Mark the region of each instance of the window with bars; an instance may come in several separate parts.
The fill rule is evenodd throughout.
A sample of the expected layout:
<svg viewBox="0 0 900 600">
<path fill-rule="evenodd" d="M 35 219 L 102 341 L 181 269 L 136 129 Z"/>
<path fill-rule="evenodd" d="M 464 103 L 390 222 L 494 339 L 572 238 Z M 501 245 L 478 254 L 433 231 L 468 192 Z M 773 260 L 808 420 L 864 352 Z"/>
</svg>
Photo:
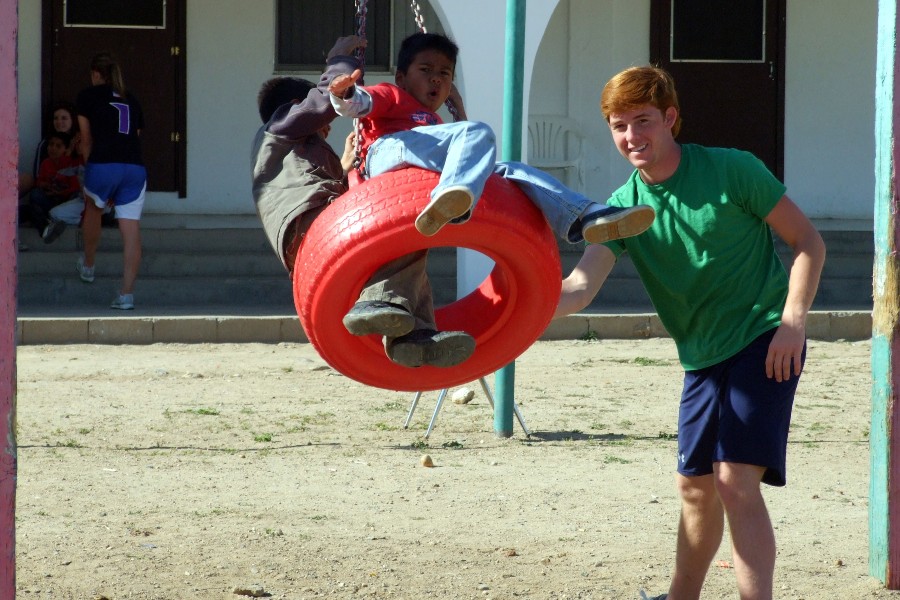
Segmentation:
<svg viewBox="0 0 900 600">
<path fill-rule="evenodd" d="M 765 62 L 766 30 L 765 0 L 732 0 L 726 3 L 719 0 L 672 0 L 671 13 L 672 17 L 670 58 L 671 62 Z"/>
<path fill-rule="evenodd" d="M 321 69 L 328 51 L 338 37 L 357 33 L 356 12 L 355 2 L 349 0 L 278 0 L 276 6 L 276 71 L 317 71 Z M 366 70 L 370 72 L 387 72 L 393 69 L 400 42 L 407 36 L 417 31 L 414 13 L 408 0 L 368 0 L 366 15 L 366 36 L 368 43 L 365 56 Z M 428 32 L 444 33 L 436 14 L 426 0 L 419 0 L 418 4 Z"/>
</svg>

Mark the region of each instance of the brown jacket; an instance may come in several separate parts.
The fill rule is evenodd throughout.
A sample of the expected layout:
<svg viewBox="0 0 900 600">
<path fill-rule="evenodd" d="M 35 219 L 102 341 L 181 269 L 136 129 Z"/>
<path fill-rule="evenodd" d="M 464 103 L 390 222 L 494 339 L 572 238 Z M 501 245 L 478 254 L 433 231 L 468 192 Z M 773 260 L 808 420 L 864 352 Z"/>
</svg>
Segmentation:
<svg viewBox="0 0 900 600">
<path fill-rule="evenodd" d="M 269 122 L 258 131 L 253 143 L 252 154 L 252 191 L 256 209 L 269 242 L 287 269 L 284 254 L 284 237 L 289 225 L 305 212 L 332 202 L 347 190 L 339 157 L 318 131 L 337 117 L 330 102 L 327 88 L 332 79 L 339 74 L 350 74 L 359 64 L 355 58 L 339 55 L 330 61 L 316 88 L 300 103 L 283 105 L 273 115 Z"/>
</svg>

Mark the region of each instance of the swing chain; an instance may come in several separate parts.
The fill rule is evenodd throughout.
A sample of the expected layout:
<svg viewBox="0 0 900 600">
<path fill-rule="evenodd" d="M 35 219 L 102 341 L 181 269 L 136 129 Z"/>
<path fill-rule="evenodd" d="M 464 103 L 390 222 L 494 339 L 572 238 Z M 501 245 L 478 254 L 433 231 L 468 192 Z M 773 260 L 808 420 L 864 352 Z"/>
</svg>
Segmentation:
<svg viewBox="0 0 900 600">
<path fill-rule="evenodd" d="M 415 0 L 411 0 L 410 5 L 413 11 L 414 15 L 414 19 L 417 26 L 422 33 L 427 33 L 427 31 L 424 22 L 424 17 L 422 14 L 421 9 L 419 5 Z"/>
<path fill-rule="evenodd" d="M 366 35 L 366 30 L 367 0 L 355 0 L 357 29 L 357 33 L 359 37 L 365 39 Z M 358 47 L 356 50 L 356 56 L 359 60 L 362 68 L 364 67 L 365 53 L 365 47 Z"/>
<path fill-rule="evenodd" d="M 359 150 L 362 144 L 363 135 L 362 132 L 362 124 L 360 119 L 354 119 L 353 122 L 355 133 L 355 157 L 351 167 L 358 171 L 360 178 L 365 179 L 365 175 Z M 367 0 L 355 0 L 356 11 L 357 29 L 359 37 L 365 39 L 366 35 L 366 28 Z M 364 70 L 365 60 L 365 47 L 358 47 L 356 50 L 356 57 L 359 61 L 360 65 L 360 69 Z"/>
</svg>

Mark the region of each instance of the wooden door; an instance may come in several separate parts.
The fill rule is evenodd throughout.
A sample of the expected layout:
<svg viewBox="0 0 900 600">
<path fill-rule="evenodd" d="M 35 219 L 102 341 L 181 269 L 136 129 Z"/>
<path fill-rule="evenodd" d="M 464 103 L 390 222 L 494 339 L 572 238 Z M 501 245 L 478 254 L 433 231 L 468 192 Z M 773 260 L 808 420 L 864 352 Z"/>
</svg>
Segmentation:
<svg viewBox="0 0 900 600">
<path fill-rule="evenodd" d="M 176 191 L 183 197 L 186 191 L 185 164 L 185 5 L 183 0 L 44 0 L 43 81 L 42 104 L 46 115 L 53 103 L 60 101 L 74 102 L 79 91 L 90 85 L 89 63 L 94 54 L 106 51 L 112 53 L 122 66 L 126 87 L 137 97 L 145 113 L 145 126 L 141 135 L 143 158 L 148 169 L 148 191 Z"/>
<path fill-rule="evenodd" d="M 675 79 L 683 121 L 679 141 L 738 148 L 752 152 L 763 161 L 777 177 L 783 178 L 785 0 L 651 0 L 651 62 L 669 71 Z"/>
</svg>

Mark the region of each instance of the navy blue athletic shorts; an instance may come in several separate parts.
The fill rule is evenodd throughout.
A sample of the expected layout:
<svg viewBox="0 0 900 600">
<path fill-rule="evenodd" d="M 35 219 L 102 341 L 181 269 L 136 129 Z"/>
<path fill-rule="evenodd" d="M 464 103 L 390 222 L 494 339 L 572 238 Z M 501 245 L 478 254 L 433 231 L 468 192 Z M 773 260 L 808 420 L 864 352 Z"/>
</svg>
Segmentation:
<svg viewBox="0 0 900 600">
<path fill-rule="evenodd" d="M 737 354 L 719 363 L 703 369 L 685 372 L 678 424 L 678 473 L 688 477 L 712 474 L 714 462 L 740 463 L 766 467 L 762 482 L 776 487 L 786 484 L 786 447 L 793 403 L 799 377 L 792 375 L 789 380 L 780 382 L 765 376 L 765 358 L 776 329 L 772 329 L 757 338 Z M 806 351 L 805 344 L 801 360 L 805 363 Z"/>
</svg>

